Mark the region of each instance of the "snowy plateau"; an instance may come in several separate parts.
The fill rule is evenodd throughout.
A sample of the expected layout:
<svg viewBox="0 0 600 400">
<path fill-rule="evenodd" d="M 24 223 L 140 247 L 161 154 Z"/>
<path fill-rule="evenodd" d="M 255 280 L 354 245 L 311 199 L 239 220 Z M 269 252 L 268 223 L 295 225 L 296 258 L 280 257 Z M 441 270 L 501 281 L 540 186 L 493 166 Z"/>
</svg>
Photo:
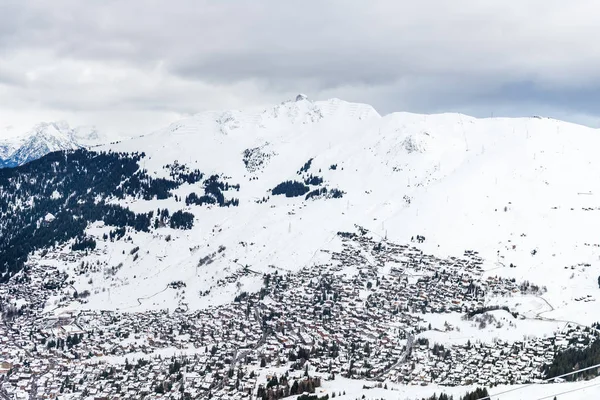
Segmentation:
<svg viewBox="0 0 600 400">
<path fill-rule="evenodd" d="M 311 391 L 316 398 L 421 399 L 445 392 L 457 399 L 478 387 L 486 387 L 492 400 L 593 398 L 600 395 L 600 382 L 594 370 L 570 383 L 551 378 L 592 365 L 598 355 L 600 278 L 600 135 L 598 130 L 548 118 L 475 118 L 460 114 L 421 115 L 408 113 L 379 114 L 372 106 L 339 100 L 313 101 L 300 94 L 296 99 L 263 109 L 204 112 L 143 136 L 89 149 L 91 154 L 136 154 L 140 181 L 183 180 L 168 188 L 168 195 L 151 197 L 125 191 L 103 197 L 97 194 L 92 203 L 120 207 L 138 215 L 151 215 L 149 228 L 117 227 L 102 219 L 86 221 L 82 236 L 52 240 L 52 245 L 31 248 L 17 273 L 4 272 L 0 293 L 4 322 L 0 327 L 0 371 L 7 374 L 1 385 L 0 398 L 167 398 L 276 399 Z M 65 131 L 66 144 L 48 145 L 44 152 L 63 150 L 0 175 L 0 193 L 16 196 L 1 212 L 4 219 L 35 207 L 42 199 L 18 197 L 17 174 L 28 174 L 46 162 L 58 171 L 84 145 L 72 140 L 74 131 L 51 125 L 41 129 Z M 65 208 L 83 204 L 86 188 L 66 192 L 57 184 L 44 196 L 58 205 L 32 222 L 32 235 L 61 220 Z M 21 145 L 2 151 L 19 165 L 31 159 L 31 154 L 17 155 Z M 174 216 L 191 216 L 182 225 L 172 224 Z M 74 224 L 86 215 L 73 215 Z M 124 178 L 119 189 L 131 184 Z"/>
</svg>

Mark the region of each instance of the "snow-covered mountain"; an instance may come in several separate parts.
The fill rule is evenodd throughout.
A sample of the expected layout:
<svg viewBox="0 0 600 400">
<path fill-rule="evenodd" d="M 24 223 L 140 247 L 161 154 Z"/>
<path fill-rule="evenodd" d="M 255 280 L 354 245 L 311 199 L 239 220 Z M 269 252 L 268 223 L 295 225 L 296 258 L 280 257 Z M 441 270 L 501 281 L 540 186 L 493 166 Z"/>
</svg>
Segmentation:
<svg viewBox="0 0 600 400">
<path fill-rule="evenodd" d="M 85 317 L 70 319 L 109 333 L 137 322 L 136 339 L 114 339 L 128 346 L 161 336 L 151 331 L 173 325 L 176 352 L 207 353 L 211 343 L 224 343 L 233 366 L 250 354 L 260 380 L 272 368 L 288 369 L 284 350 L 263 363 L 259 360 L 279 345 L 291 346 L 287 339 L 317 345 L 325 338 L 338 340 L 345 358 L 338 365 L 352 371 L 355 342 L 368 341 L 377 351 L 363 351 L 370 384 L 383 372 L 393 391 L 372 387 L 377 398 L 415 398 L 443 390 L 458 395 L 472 384 L 496 385 L 494 398 L 517 383 L 542 382 L 541 368 L 555 362 L 558 352 L 593 339 L 576 335 L 597 333 L 600 263 L 600 159 L 594 154 L 600 143 L 598 130 L 547 118 L 475 118 L 459 114 L 422 115 L 406 113 L 379 114 L 372 106 L 338 100 L 314 101 L 302 96 L 267 108 L 203 112 L 141 137 L 83 150 L 56 152 L 24 166 L 0 170 L 0 280 L 9 284 L 8 299 L 26 315 L 71 314 Z M 353 378 L 324 382 L 325 390 L 348 391 L 341 399 L 360 398 L 366 385 Z M 561 388 L 545 384 L 539 393 L 561 393 Z M 198 337 L 178 331 L 189 324 L 191 331 L 208 333 Z M 213 322 L 226 324 L 227 328 L 204 328 Z M 238 334 L 244 338 L 243 351 L 237 347 Z M 434 344 L 447 346 L 441 357 Z M 565 386 L 580 391 L 580 384 Z"/>
<path fill-rule="evenodd" d="M 33 129 L 23 135 L 4 140 L 0 139 L 0 167 L 11 167 L 18 166 L 39 158 L 53 151 L 66 150 L 71 150 L 106 143 L 108 140 L 93 127 L 84 127 L 72 128 L 64 121 L 59 122 L 41 123 L 36 125 Z"/>
<path fill-rule="evenodd" d="M 112 288 L 110 302 L 103 296 L 91 297 L 88 307 L 175 307 L 178 301 L 164 293 L 163 298 L 140 305 L 128 295 L 134 290 L 141 296 L 151 296 L 161 290 L 166 277 L 180 276 L 193 294 L 211 287 L 242 264 L 264 273 L 277 268 L 290 272 L 327 259 L 323 252 L 340 245 L 335 233 L 355 230 L 357 224 L 377 235 L 404 244 L 417 234 L 428 238 L 420 246 L 424 251 L 441 256 L 460 255 L 468 248 L 482 253 L 491 272 L 545 284 L 560 304 L 584 288 L 586 292 L 597 289 L 599 248 L 596 244 L 600 215 L 596 207 L 600 193 L 600 161 L 591 150 L 600 146 L 600 135 L 594 129 L 546 118 L 475 118 L 458 114 L 420 115 L 400 112 L 382 116 L 369 105 L 350 103 L 337 99 L 314 102 L 301 95 L 294 99 L 265 109 L 204 112 L 144 136 L 97 148 L 119 152 L 144 152 L 140 165 L 153 178 L 173 177 L 173 166 L 202 172 L 206 176 L 217 175 L 231 187 L 239 184 L 239 190 L 224 192 L 226 199 L 239 199 L 238 207 L 217 207 L 186 199 L 204 193 L 206 182 L 186 183 L 171 191 L 177 197 L 148 201 L 135 196 L 113 201 L 139 213 L 165 209 L 193 213 L 195 226 L 187 232 L 158 227 L 157 234 L 138 232 L 130 236 L 146 253 L 134 262 L 121 255 L 123 244 L 109 242 L 99 246 L 116 261 L 124 263 L 120 273 L 127 283 Z M 190 306 L 199 307 L 230 300 L 238 289 L 232 285 L 215 288 L 208 297 L 193 296 L 185 300 Z M 210 269 L 197 273 L 198 260 L 221 246 L 227 247 Z M 595 266 L 571 277 L 563 267 L 586 262 Z M 300 185 L 286 195 L 275 195 L 272 189 L 294 180 Z M 92 224 L 87 232 L 99 238 L 111 228 Z M 567 304 L 563 310 L 556 306 L 553 313 L 564 316 L 571 311 Z M 244 283 L 250 289 L 261 281 L 248 278 Z M 164 240 L 167 231 L 172 239 L 168 244 Z M 511 263 L 522 267 L 518 269 L 506 267 Z M 81 279 L 81 291 L 89 286 Z M 578 313 L 583 321 L 587 313 Z"/>
</svg>

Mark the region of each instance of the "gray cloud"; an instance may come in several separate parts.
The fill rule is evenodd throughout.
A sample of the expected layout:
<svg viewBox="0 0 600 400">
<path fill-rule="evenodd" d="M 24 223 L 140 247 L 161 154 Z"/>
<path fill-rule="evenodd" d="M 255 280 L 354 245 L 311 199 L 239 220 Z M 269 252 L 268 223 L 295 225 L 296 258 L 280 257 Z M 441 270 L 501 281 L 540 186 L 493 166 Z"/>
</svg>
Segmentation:
<svg viewBox="0 0 600 400">
<path fill-rule="evenodd" d="M 600 86 L 600 50 L 590 42 L 600 33 L 596 19 L 600 6 L 594 1 L 525 0 L 521 2 L 456 0 L 393 1 L 311 0 L 293 3 L 277 0 L 249 1 L 180 0 L 80 1 L 76 0 L 34 1 L 4 0 L 0 6 L 0 100 L 5 111 L 0 111 L 0 121 L 16 116 L 24 120 L 55 113 L 69 117 L 101 115 L 105 118 L 125 112 L 162 114 L 157 121 L 210 108 L 234 108 L 283 100 L 299 90 L 318 98 L 331 96 L 371 103 L 383 113 L 398 110 L 421 112 L 459 111 L 487 117 L 492 112 L 509 116 L 553 113 L 568 119 L 592 124 L 598 114 L 597 93 Z"/>
</svg>

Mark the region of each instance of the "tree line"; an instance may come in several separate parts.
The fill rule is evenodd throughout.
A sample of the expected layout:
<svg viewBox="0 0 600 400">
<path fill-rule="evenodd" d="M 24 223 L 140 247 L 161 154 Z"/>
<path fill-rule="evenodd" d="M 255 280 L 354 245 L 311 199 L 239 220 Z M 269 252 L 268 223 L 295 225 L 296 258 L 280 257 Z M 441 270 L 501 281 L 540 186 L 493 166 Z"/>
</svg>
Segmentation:
<svg viewBox="0 0 600 400">
<path fill-rule="evenodd" d="M 179 167 L 171 169 L 171 179 L 151 177 L 146 170 L 140 167 L 140 161 L 146 154 L 140 153 L 94 152 L 79 148 L 79 150 L 54 152 L 20 167 L 0 170 L 0 278 L 0 282 L 6 282 L 22 268 L 29 254 L 37 250 L 56 246 L 74 239 L 73 250 L 93 250 L 96 242 L 83 234 L 88 224 L 97 221 L 122 229 L 129 227 L 137 231 L 150 231 L 154 217 L 153 213 L 136 213 L 107 199 L 123 199 L 130 197 L 147 200 L 173 197 L 172 191 L 184 183 L 195 182 L 203 176 L 199 171 L 188 171 Z M 193 214 L 179 211 L 170 216 L 169 226 L 176 229 L 190 229 L 193 225 Z M 208 181 L 208 191 L 215 192 L 222 184 L 212 176 Z"/>
</svg>

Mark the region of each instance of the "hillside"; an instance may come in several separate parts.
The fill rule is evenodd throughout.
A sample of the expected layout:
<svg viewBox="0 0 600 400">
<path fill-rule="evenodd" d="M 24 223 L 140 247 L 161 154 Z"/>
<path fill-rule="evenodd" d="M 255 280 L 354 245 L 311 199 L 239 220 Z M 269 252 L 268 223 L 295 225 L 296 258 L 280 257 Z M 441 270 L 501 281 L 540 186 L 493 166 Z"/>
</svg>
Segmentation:
<svg viewBox="0 0 600 400">
<path fill-rule="evenodd" d="M 123 265 L 123 275 L 154 274 L 157 258 L 169 265 L 168 272 L 186 279 L 198 291 L 225 272 L 247 265 L 261 272 L 271 272 L 271 265 L 290 272 L 321 261 L 317 251 L 336 246 L 335 233 L 353 230 L 355 224 L 367 228 L 375 234 L 403 244 L 418 234 L 427 237 L 418 247 L 435 255 L 460 255 L 466 249 L 478 250 L 493 273 L 539 282 L 547 286 L 558 304 L 580 295 L 596 294 L 598 269 L 593 267 L 571 270 L 570 266 L 597 261 L 597 248 L 592 227 L 599 214 L 594 201 L 598 193 L 597 158 L 588 149 L 594 148 L 600 139 L 595 130 L 550 119 L 533 118 L 511 119 L 477 119 L 458 114 L 424 115 L 396 113 L 381 117 L 372 107 L 335 100 L 314 103 L 302 97 L 266 110 L 203 113 L 145 136 L 98 149 L 123 153 L 144 152 L 139 166 L 152 177 L 169 178 L 174 163 L 208 176 L 218 175 L 230 185 L 240 185 L 230 196 L 240 201 L 237 207 L 214 208 L 210 205 L 186 205 L 185 199 L 192 193 L 204 195 L 204 182 L 180 185 L 169 199 L 148 201 L 132 197 L 111 200 L 140 214 L 166 208 L 172 213 L 181 209 L 195 214 L 195 226 L 165 247 L 155 234 L 136 238 L 136 244 L 150 252 L 134 265 Z M 328 195 L 291 197 L 272 195 L 271 190 L 284 181 L 306 181 L 310 176 L 322 178 L 322 183 L 304 185 L 311 191 L 322 189 L 343 191 L 341 199 Z M 203 279 L 194 275 L 196 261 L 220 246 L 228 249 Z M 130 303 L 126 295 L 132 287 L 113 288 L 114 308 Z M 146 282 L 139 290 L 148 295 L 165 279 L 157 274 L 156 285 Z M 197 253 L 186 254 L 181 249 L 198 248 Z"/>
<path fill-rule="evenodd" d="M 87 150 L 56 152 L 17 168 L 0 170 L 0 238 L 0 269 L 2 280 L 18 287 L 7 297 L 23 314 L 100 313 L 102 322 L 77 316 L 74 321 L 107 332 L 138 324 L 149 332 L 161 328 L 177 332 L 167 349 L 179 348 L 181 336 L 194 343 L 236 343 L 226 332 L 232 328 L 250 343 L 239 348 L 262 375 L 261 356 L 272 369 L 280 364 L 272 349 L 287 360 L 291 347 L 285 332 L 337 341 L 333 349 L 314 341 L 313 369 L 327 372 L 326 355 L 337 361 L 333 368 L 345 377 L 454 386 L 541 382 L 543 369 L 561 352 L 574 346 L 585 347 L 599 335 L 590 326 L 597 321 L 600 246 L 595 227 L 600 225 L 600 161 L 592 151 L 600 144 L 598 130 L 546 118 L 474 118 L 459 114 L 419 115 L 400 112 L 382 116 L 370 106 L 337 100 L 315 101 L 300 97 L 265 109 L 204 112 L 140 137 Z M 113 355 L 139 354 L 144 336 L 137 327 L 136 340 L 127 339 Z M 235 345 L 221 354 L 235 365 L 242 360 Z M 219 324 L 224 336 L 217 338 L 204 325 Z M 190 346 L 184 353 L 190 355 L 206 352 Z M 124 362 L 103 352 L 109 362 Z M 482 354 L 482 365 L 472 363 Z"/>
<path fill-rule="evenodd" d="M 418 247 L 437 255 L 459 255 L 468 248 L 483 253 L 488 269 L 500 268 L 495 272 L 542 282 L 563 298 L 596 292 L 598 269 L 588 268 L 573 277 L 577 285 L 565 285 L 572 272 L 563 268 L 597 261 L 594 232 L 589 230 L 598 215 L 594 200 L 598 193 L 596 171 L 597 158 L 588 149 L 594 148 L 600 139 L 595 130 L 549 119 L 477 119 L 454 114 L 428 116 L 396 113 L 381 117 L 371 107 L 334 100 L 314 103 L 301 99 L 258 112 L 203 113 L 141 138 L 105 148 L 121 152 L 143 151 L 148 155 L 140 163 L 154 176 L 168 176 L 164 166 L 176 161 L 209 175 L 218 174 L 241 188 L 235 194 L 240 207 L 215 210 L 167 200 L 150 203 L 131 199 L 127 205 L 134 211 L 144 212 L 157 208 L 188 209 L 196 215 L 196 225 L 183 239 L 182 248 L 198 246 L 206 252 L 223 245 L 229 249 L 216 271 L 247 264 L 261 271 L 269 271 L 268 264 L 287 270 L 295 270 L 316 262 L 315 251 L 325 249 L 338 231 L 352 230 L 356 223 L 383 237 L 407 244 L 412 236 L 423 235 L 427 240 Z M 343 199 L 336 199 L 274 196 L 269 191 L 288 179 L 302 181 L 311 175 L 323 178 L 322 185 L 308 185 L 312 191 L 319 187 L 344 191 Z M 199 256 L 190 255 L 172 265 L 184 276 Z M 194 185 L 184 185 L 173 192 L 182 199 L 199 190 Z M 255 242 L 253 247 L 242 247 L 239 242 Z M 310 168 L 298 173 L 310 159 Z M 154 246 L 140 238 L 148 249 Z"/>
</svg>

